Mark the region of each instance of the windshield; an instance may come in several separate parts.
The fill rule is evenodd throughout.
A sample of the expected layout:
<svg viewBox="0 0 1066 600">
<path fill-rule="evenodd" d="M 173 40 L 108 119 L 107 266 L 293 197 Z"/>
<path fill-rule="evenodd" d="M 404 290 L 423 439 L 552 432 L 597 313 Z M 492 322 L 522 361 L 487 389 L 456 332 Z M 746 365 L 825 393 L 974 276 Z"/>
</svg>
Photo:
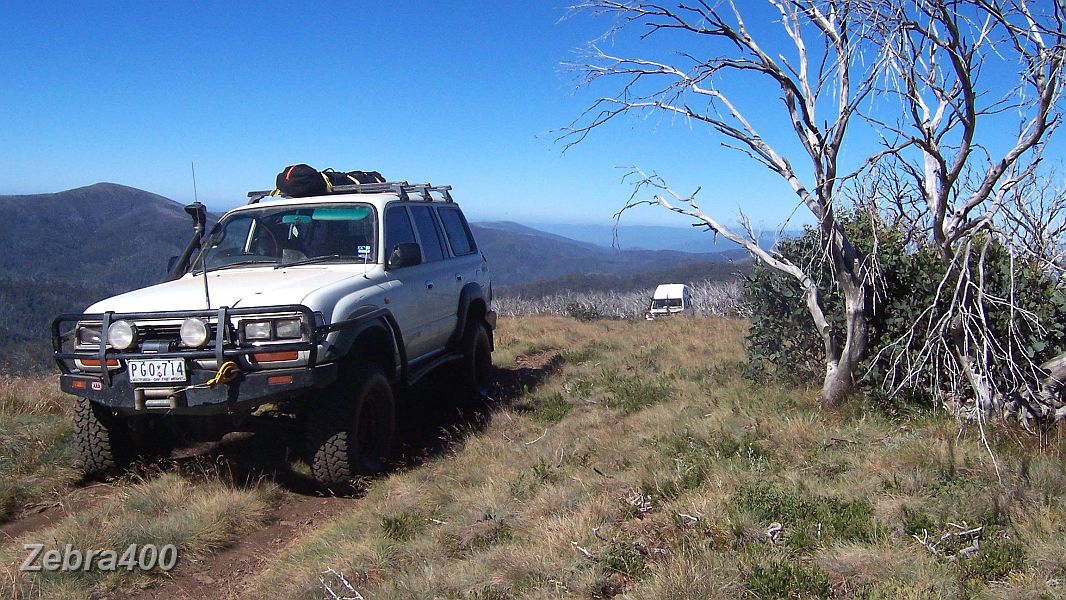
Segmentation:
<svg viewBox="0 0 1066 600">
<path fill-rule="evenodd" d="M 347 262 L 374 263 L 376 244 L 375 211 L 369 204 L 322 204 L 264 208 L 240 211 L 219 222 L 206 239 L 204 255 L 193 262 L 194 271 L 202 271 L 205 258 L 208 270 L 239 266 L 284 266 L 325 262 Z"/>
<path fill-rule="evenodd" d="M 657 309 L 678 307 L 682 307 L 682 300 L 678 297 L 673 299 L 652 299 L 651 309 Z"/>
</svg>

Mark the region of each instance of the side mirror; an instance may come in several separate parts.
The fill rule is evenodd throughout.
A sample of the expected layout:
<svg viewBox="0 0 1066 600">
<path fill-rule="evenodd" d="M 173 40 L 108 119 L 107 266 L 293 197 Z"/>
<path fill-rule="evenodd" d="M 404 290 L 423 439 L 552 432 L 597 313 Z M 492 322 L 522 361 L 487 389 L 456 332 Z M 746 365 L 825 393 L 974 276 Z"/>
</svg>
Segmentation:
<svg viewBox="0 0 1066 600">
<path fill-rule="evenodd" d="M 168 260 L 167 272 L 169 273 L 173 271 L 178 262 L 181 257 L 179 256 L 171 256 Z"/>
<path fill-rule="evenodd" d="M 420 246 L 415 243 L 402 243 L 395 246 L 390 254 L 386 265 L 388 269 L 392 269 L 399 268 L 421 264 L 422 260 L 422 256 Z"/>
</svg>

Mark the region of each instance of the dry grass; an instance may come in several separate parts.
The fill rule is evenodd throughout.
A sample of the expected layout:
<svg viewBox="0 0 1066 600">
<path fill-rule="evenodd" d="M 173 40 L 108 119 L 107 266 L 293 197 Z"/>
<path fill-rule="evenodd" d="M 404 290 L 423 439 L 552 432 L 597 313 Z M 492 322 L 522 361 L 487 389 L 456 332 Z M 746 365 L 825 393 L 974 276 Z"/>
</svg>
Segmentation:
<svg viewBox="0 0 1066 600">
<path fill-rule="evenodd" d="M 36 415 L 65 413 L 69 404 L 68 397 L 59 390 L 56 377 L 46 377 L 30 379 L 0 375 L 0 413 L 8 417 L 13 416 L 31 414 Z"/>
<path fill-rule="evenodd" d="M 652 322 L 527 317 L 501 320 L 494 362 L 509 367 L 521 356 L 559 352 L 562 365 L 540 384 L 493 408 L 487 424 L 458 432 L 445 453 L 369 483 L 364 496 L 332 521 L 283 547 L 245 593 L 248 598 L 322 598 L 319 576 L 328 566 L 338 571 L 366 598 L 504 599 L 509 598 L 886 598 L 1062 597 L 1066 580 L 1066 439 L 1060 434 L 1043 451 L 1014 432 L 999 429 L 991 439 L 1000 474 L 972 431 L 960 436 L 954 422 L 940 414 L 895 415 L 861 398 L 837 413 L 818 412 L 812 389 L 751 383 L 743 378 L 745 321 L 720 318 L 666 319 Z M 133 486 L 117 508 L 88 512 L 58 526 L 55 535 L 71 537 L 96 529 L 105 540 L 125 540 L 134 533 L 184 540 L 189 552 L 209 552 L 256 524 L 254 507 L 262 506 L 270 490 L 236 490 L 221 484 L 194 484 L 168 474 Z M 957 527 L 984 527 L 979 551 L 968 557 L 950 558 L 969 542 L 947 540 L 933 553 L 912 536 L 935 541 Z M 118 585 L 113 579 L 98 578 L 84 584 L 64 579 L 17 588 L 55 596 Z M 162 506 L 193 506 L 199 525 L 190 528 Z M 783 527 L 772 540 L 766 533 L 772 522 Z"/>
<path fill-rule="evenodd" d="M 710 318 L 634 322 L 535 317 L 503 320 L 498 331 L 496 364 L 510 364 L 517 356 L 557 349 L 565 359 L 559 372 L 512 404 L 498 407 L 486 429 L 457 443 L 450 455 L 378 481 L 355 509 L 286 550 L 262 576 L 247 597 L 315 598 L 321 593 L 317 574 L 328 566 L 343 572 L 364 597 L 515 598 L 624 597 L 631 598 L 804 597 L 945 598 L 976 595 L 1062 594 L 1058 581 L 1066 577 L 1061 451 L 1023 452 L 1005 436 L 995 442 L 1002 472 L 1027 472 L 998 482 L 987 455 L 970 434 L 956 440 L 954 422 L 921 413 L 900 420 L 863 403 L 835 415 L 817 411 L 811 390 L 751 384 L 742 378 L 744 321 Z M 933 554 L 910 537 L 923 524 L 937 537 L 961 522 L 988 528 L 977 557 L 955 561 Z M 785 526 L 781 539 L 771 544 L 765 530 L 775 520 Z"/>
<path fill-rule="evenodd" d="M 128 484 L 120 497 L 74 513 L 48 529 L 28 533 L 0 546 L 0 562 L 6 570 L 0 588 L 13 597 L 62 599 L 97 597 L 108 590 L 145 584 L 153 574 L 136 571 L 101 572 L 94 569 L 75 573 L 19 572 L 18 566 L 27 556 L 23 543 L 44 543 L 46 551 L 55 547 L 61 551 L 69 544 L 78 549 L 116 550 L 119 554 L 132 544 L 176 545 L 181 562 L 206 557 L 228 546 L 242 534 L 259 526 L 268 513 L 276 488 L 270 484 L 247 488 L 235 487 L 217 479 L 195 483 L 177 474 L 169 473 Z"/>
<path fill-rule="evenodd" d="M 59 391 L 55 377 L 29 379 L 0 376 L 0 522 L 7 520 L 20 512 L 25 504 L 56 496 L 76 480 L 68 414 L 70 399 Z"/>
</svg>

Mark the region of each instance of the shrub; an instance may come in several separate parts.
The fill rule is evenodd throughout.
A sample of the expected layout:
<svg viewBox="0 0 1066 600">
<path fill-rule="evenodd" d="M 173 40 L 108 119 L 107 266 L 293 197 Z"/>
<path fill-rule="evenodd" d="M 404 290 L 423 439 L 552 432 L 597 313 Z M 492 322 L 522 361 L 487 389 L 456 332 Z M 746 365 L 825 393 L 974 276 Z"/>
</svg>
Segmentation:
<svg viewBox="0 0 1066 600">
<path fill-rule="evenodd" d="M 940 386 L 950 355 L 918 356 L 918 349 L 927 338 L 940 335 L 936 322 L 947 312 L 958 277 L 944 282 L 946 270 L 933 249 L 910 244 L 902 232 L 865 215 L 843 214 L 839 220 L 852 241 L 864 256 L 870 257 L 868 265 L 876 277 L 868 302 L 869 333 L 867 357 L 857 373 L 874 393 L 895 387 L 887 384 L 906 382 L 895 402 L 931 404 Z M 1003 353 L 1039 363 L 1058 354 L 1066 345 L 1066 296 L 1060 286 L 1035 264 L 1011 256 L 1005 245 L 987 236 L 977 239 L 975 252 L 984 258 L 967 262 L 961 275 L 984 282 L 984 294 L 976 298 L 993 342 L 1001 344 Z M 745 283 L 743 297 L 752 312 L 752 325 L 748 336 L 749 378 L 773 377 L 795 383 L 815 381 L 825 374 L 823 341 L 815 330 L 797 282 L 758 264 Z M 797 264 L 807 265 L 818 288 L 823 309 L 834 331 L 844 331 L 843 300 L 835 286 L 830 263 L 822 259 L 818 232 L 808 226 L 800 237 L 781 241 L 777 252 Z M 993 380 L 1005 383 L 1000 389 L 1014 389 L 1019 382 L 1010 372 L 1012 364 L 995 363 Z M 1012 298 L 1018 308 L 1031 314 L 1039 326 L 1004 308 L 1003 300 Z M 905 343 L 913 327 L 913 343 Z M 905 370 L 915 364 L 908 380 Z"/>
<path fill-rule="evenodd" d="M 746 579 L 746 586 L 754 597 L 770 599 L 785 598 L 830 598 L 830 588 L 827 576 L 815 567 L 808 568 L 794 562 L 774 560 L 764 564 L 754 564 Z"/>
</svg>

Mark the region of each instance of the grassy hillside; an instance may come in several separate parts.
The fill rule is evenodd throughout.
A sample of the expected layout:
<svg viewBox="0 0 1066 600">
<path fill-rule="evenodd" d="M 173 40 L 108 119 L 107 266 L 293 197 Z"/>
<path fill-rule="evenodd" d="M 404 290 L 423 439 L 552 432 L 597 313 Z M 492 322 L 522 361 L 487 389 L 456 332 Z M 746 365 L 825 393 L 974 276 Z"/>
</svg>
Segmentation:
<svg viewBox="0 0 1066 600">
<path fill-rule="evenodd" d="M 365 598 L 855 598 L 1061 597 L 1066 571 L 1066 473 L 1062 468 L 1066 439 L 1056 433 L 1044 451 L 1032 440 L 998 428 L 985 449 L 976 430 L 959 433 L 956 422 L 940 414 L 894 414 L 858 398 L 847 410 L 823 415 L 816 408 L 813 389 L 754 384 L 742 378 L 744 321 L 715 318 L 580 322 L 560 317 L 504 319 L 497 333 L 497 381 L 491 401 L 471 406 L 444 406 L 433 389 L 411 398 L 417 408 L 405 410 L 403 454 L 394 473 L 366 482 L 357 497 L 329 500 L 329 513 L 298 522 L 283 511 L 294 502 L 326 503 L 300 484 L 300 463 L 248 473 L 238 453 L 216 449 L 173 460 L 163 473 L 150 468 L 104 486 L 103 500 L 77 502 L 93 491 L 73 479 L 63 401 L 34 382 L 8 381 L 0 396 L 0 476 L 11 515 L 28 503 L 57 502 L 65 506 L 40 527 L 32 511 L 0 527 L 9 536 L 0 551 L 7 573 L 0 584 L 17 597 L 171 597 L 320 598 L 352 588 Z M 24 542 L 39 541 L 60 547 L 69 541 L 111 547 L 133 540 L 178 543 L 184 560 L 172 575 L 94 574 L 43 576 L 16 573 Z M 282 462 L 289 452 L 269 439 L 271 457 Z"/>
</svg>

